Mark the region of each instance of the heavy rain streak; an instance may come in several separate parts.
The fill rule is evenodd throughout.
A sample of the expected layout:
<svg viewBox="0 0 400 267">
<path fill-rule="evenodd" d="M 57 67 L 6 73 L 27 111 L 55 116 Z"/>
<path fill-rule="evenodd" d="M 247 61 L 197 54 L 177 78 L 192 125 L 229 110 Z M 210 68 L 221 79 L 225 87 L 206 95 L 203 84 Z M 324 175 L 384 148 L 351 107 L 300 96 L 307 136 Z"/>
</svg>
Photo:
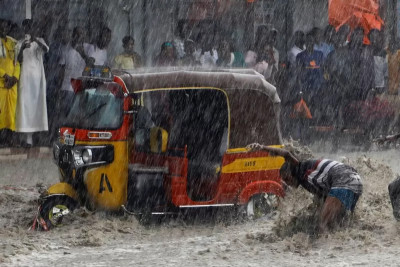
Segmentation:
<svg viewBox="0 0 400 267">
<path fill-rule="evenodd" d="M 0 0 L 0 266 L 336 266 L 399 266 L 400 221 L 400 0 L 39 0 Z"/>
</svg>

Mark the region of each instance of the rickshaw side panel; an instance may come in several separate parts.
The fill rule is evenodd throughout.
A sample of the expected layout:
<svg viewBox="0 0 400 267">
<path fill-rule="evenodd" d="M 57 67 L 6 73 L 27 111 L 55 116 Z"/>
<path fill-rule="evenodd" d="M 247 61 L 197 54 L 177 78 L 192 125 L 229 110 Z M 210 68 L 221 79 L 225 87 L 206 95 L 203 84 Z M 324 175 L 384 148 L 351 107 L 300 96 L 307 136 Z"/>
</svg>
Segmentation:
<svg viewBox="0 0 400 267">
<path fill-rule="evenodd" d="M 165 173 L 163 187 L 164 185 L 165 193 L 166 197 L 173 203 L 178 206 L 187 204 L 187 199 L 188 199 L 186 190 L 187 188 L 187 183 L 188 159 L 185 157 L 168 156 L 164 154 L 136 152 L 131 155 L 130 160 L 130 164 L 139 164 L 144 166 L 153 167 L 164 167 L 168 170 L 168 174 Z"/>
<path fill-rule="evenodd" d="M 171 181 L 172 203 L 177 206 L 192 205 L 207 205 L 230 204 L 244 204 L 252 195 L 260 193 L 273 193 L 280 197 L 284 197 L 284 192 L 279 174 L 279 170 L 285 160 L 281 157 L 270 157 L 266 152 L 247 152 L 239 153 L 225 154 L 215 197 L 209 201 L 194 201 L 189 198 L 187 194 L 187 178 L 179 173 L 168 176 Z M 248 151 L 243 148 L 242 151 Z"/>
<path fill-rule="evenodd" d="M 226 198 L 234 198 L 238 203 L 235 204 L 242 204 L 247 195 L 250 197 L 252 193 L 275 193 L 279 196 L 284 196 L 279 170 L 284 162 L 283 157 L 271 157 L 267 152 L 247 152 L 241 153 L 236 148 L 236 153 L 226 153 L 223 159 L 223 165 L 221 173 L 221 177 L 220 186 L 224 189 L 223 194 Z"/>
<path fill-rule="evenodd" d="M 115 153 L 114 161 L 110 164 L 92 169 L 88 169 L 84 175 L 84 182 L 86 186 L 89 198 L 94 203 L 96 207 L 109 210 L 116 210 L 126 203 L 127 199 L 128 165 L 128 146 L 126 141 L 119 141 L 115 142 L 106 142 L 114 146 L 114 155 Z M 104 145 L 104 142 L 100 143 Z"/>
</svg>

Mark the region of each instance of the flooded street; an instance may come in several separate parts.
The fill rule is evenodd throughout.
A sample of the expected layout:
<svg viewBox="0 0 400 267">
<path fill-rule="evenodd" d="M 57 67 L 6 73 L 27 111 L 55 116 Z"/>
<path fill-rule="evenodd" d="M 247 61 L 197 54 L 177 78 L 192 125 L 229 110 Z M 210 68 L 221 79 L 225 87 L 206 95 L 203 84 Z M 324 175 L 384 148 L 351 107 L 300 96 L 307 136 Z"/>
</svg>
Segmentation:
<svg viewBox="0 0 400 267">
<path fill-rule="evenodd" d="M 113 216 L 99 212 L 90 214 L 82 209 L 76 211 L 60 228 L 47 232 L 36 232 L 26 231 L 35 214 L 37 194 L 37 182 L 47 186 L 57 181 L 57 171 L 50 159 L 31 159 L 23 161 L 3 161 L 0 172 L 1 184 L 0 204 L 3 208 L 0 213 L 0 265 L 9 266 L 45 266 L 49 265 L 66 266 L 125 266 L 132 264 L 143 266 L 158 265 L 167 266 L 311 266 L 395 266 L 398 261 L 400 241 L 399 235 L 400 227 L 393 217 L 386 186 L 400 170 L 397 160 L 400 155 L 398 150 L 367 152 L 341 152 L 336 154 L 314 153 L 318 157 L 326 157 L 346 162 L 355 167 L 363 177 L 365 188 L 349 228 L 318 236 L 312 233 L 313 220 L 307 209 L 312 202 L 312 196 L 303 189 L 291 190 L 282 202 L 276 214 L 270 218 L 264 218 L 254 221 L 245 221 L 233 219 L 224 220 L 217 216 L 200 222 L 186 219 L 172 219 L 145 227 L 139 224 L 133 216 Z"/>
<path fill-rule="evenodd" d="M 399 266 L 400 224 L 395 218 L 400 217 L 400 0 L 96 0 L 0 0 L 0 266 L 322 266 Z"/>
</svg>

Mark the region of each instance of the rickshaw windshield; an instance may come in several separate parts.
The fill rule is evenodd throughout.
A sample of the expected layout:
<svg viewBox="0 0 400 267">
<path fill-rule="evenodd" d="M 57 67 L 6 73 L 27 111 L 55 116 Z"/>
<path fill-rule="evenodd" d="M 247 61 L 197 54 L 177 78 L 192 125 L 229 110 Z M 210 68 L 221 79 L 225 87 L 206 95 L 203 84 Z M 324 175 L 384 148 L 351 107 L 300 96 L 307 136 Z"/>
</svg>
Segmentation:
<svg viewBox="0 0 400 267">
<path fill-rule="evenodd" d="M 123 99 L 115 96 L 111 91 L 100 87 L 101 88 L 94 88 L 86 89 L 76 94 L 69 113 L 65 121 L 64 126 L 69 127 L 85 129 L 105 130 L 108 129 L 116 129 L 121 126 L 123 117 Z"/>
</svg>

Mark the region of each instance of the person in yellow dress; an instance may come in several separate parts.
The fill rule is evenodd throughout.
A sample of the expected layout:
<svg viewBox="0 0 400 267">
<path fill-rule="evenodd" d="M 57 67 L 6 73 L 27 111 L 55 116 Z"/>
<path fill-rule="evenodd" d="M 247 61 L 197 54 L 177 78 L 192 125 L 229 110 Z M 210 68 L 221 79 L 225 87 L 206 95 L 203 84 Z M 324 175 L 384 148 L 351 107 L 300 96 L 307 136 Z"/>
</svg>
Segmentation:
<svg viewBox="0 0 400 267">
<path fill-rule="evenodd" d="M 9 23 L 5 20 L 0 19 L 0 130 L 8 129 L 14 131 L 15 131 L 15 119 L 17 99 L 17 85 L 20 74 L 20 65 L 17 60 L 15 50 L 15 48 L 17 41 L 7 35 L 9 27 Z"/>
<path fill-rule="evenodd" d="M 122 40 L 124 51 L 123 53 L 115 57 L 114 61 L 114 65 L 113 67 L 117 69 L 134 69 L 142 66 L 142 63 L 140 55 L 134 51 L 134 39 L 130 36 L 125 36 Z"/>
</svg>

